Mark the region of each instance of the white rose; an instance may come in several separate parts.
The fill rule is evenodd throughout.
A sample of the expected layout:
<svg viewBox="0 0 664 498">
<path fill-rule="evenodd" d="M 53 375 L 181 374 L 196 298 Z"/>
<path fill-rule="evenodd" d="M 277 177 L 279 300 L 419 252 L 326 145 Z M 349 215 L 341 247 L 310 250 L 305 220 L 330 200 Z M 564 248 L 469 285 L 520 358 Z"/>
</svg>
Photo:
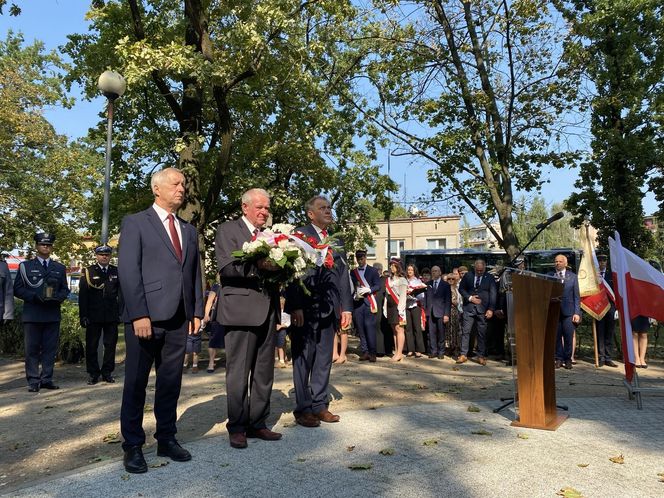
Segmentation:
<svg viewBox="0 0 664 498">
<path fill-rule="evenodd" d="M 295 260 L 293 264 L 296 271 L 300 271 L 306 268 L 306 263 L 304 259 L 300 256 L 298 256 Z"/>
<path fill-rule="evenodd" d="M 278 248 L 273 248 L 270 250 L 269 257 L 275 261 L 278 261 L 282 259 L 284 255 L 284 251 L 281 249 L 277 247 Z"/>
<path fill-rule="evenodd" d="M 285 224 L 281 223 L 282 224 L 276 224 L 272 226 L 272 231 L 275 232 L 285 234 L 290 234 L 294 231 L 294 226 L 289 224 Z"/>
<path fill-rule="evenodd" d="M 242 248 L 243 252 L 247 253 L 248 250 L 250 245 L 249 242 L 244 242 Z"/>
<path fill-rule="evenodd" d="M 278 247 L 283 249 L 285 250 L 289 248 L 290 248 L 291 245 L 290 242 L 286 239 L 282 240 L 280 240 L 277 245 L 278 245 Z"/>
<path fill-rule="evenodd" d="M 263 245 L 263 241 L 259 240 L 254 240 L 256 241 L 249 242 L 248 248 L 249 252 L 254 252 Z"/>
</svg>

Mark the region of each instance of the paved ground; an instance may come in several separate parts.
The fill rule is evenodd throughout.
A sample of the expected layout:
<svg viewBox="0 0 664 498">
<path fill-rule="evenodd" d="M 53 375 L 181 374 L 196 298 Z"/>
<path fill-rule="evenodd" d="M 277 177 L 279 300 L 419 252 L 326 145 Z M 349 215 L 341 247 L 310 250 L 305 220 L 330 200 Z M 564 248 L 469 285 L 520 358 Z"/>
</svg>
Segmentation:
<svg viewBox="0 0 664 498">
<path fill-rule="evenodd" d="M 144 475 L 127 475 L 122 468 L 120 446 L 103 440 L 117 431 L 121 383 L 87 387 L 81 365 L 61 365 L 55 370 L 62 390 L 32 394 L 25 390 L 21 361 L 0 360 L 0 493 L 9 496 L 198 496 L 225 497 L 248 496 L 383 496 L 554 497 L 563 488 L 572 487 L 586 497 L 664 497 L 664 483 L 658 473 L 664 473 L 664 394 L 644 395 L 644 410 L 638 411 L 622 385 L 622 369 L 596 368 L 584 360 L 571 371 L 559 370 L 556 374 L 558 400 L 570 406 L 570 419 L 554 432 L 511 428 L 512 412 L 492 413 L 499 397 L 511 393 L 511 369 L 493 360 L 485 367 L 470 363 L 457 367 L 451 360 L 411 359 L 395 364 L 384 358 L 374 365 L 358 362 L 353 354 L 349 363 L 333 367 L 331 409 L 342 416 L 342 422 L 312 430 L 293 425 L 292 369 L 276 370 L 271 422 L 285 435 L 280 442 L 251 441 L 248 450 L 230 449 L 224 426 L 226 402 L 222 368 L 213 374 L 185 374 L 179 408 L 178 437 L 194 456 L 192 463 L 174 463 L 156 457 L 152 440 L 145 449 L 148 462 L 156 466 Z M 648 370 L 641 372 L 644 385 L 664 387 L 664 365 L 654 360 Z M 154 431 L 154 418 L 147 412 L 145 422 L 148 435 Z M 612 463 L 608 458 L 624 455 L 624 464 Z M 355 464 L 372 468 L 353 470 L 348 467 Z M 118 364 L 117 375 L 121 379 L 124 365 Z M 478 407 L 480 412 L 468 411 L 470 405 Z"/>
<path fill-rule="evenodd" d="M 341 423 L 324 426 L 320 429 L 307 429 L 287 423 L 276 426 L 285 434 L 280 442 L 251 441 L 247 450 L 232 450 L 223 435 L 186 444 L 195 457 L 185 464 L 172 462 L 162 467 L 151 468 L 146 475 L 126 475 L 120 461 L 99 465 L 16 492 L 12 496 L 48 497 L 91 496 L 119 497 L 130 496 L 158 497 L 167 496 L 253 497 L 378 496 L 421 497 L 459 496 L 472 497 L 554 497 L 563 488 L 572 487 L 587 497 L 656 497 L 664 495 L 664 484 L 656 474 L 664 472 L 664 398 L 648 398 L 646 410 L 636 411 L 633 404 L 622 398 L 579 398 L 560 400 L 569 404 L 571 418 L 555 432 L 517 429 L 510 426 L 509 413 L 493 414 L 491 408 L 495 403 L 482 402 L 474 404 L 481 411 L 469 413 L 467 401 L 345 412 Z M 153 453 L 147 455 L 149 464 L 157 466 L 167 462 Z M 625 464 L 612 463 L 608 458 L 623 455 Z M 352 471 L 352 465 L 371 468 Z"/>
</svg>

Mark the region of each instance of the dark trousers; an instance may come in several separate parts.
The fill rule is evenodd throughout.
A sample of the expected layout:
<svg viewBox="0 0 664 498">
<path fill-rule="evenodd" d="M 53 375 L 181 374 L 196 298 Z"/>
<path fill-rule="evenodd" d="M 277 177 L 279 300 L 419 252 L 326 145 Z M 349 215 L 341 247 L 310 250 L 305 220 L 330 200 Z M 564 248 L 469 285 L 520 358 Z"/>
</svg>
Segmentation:
<svg viewBox="0 0 664 498">
<path fill-rule="evenodd" d="M 91 377 L 110 376 L 115 367 L 115 357 L 118 334 L 118 324 L 114 322 L 112 323 L 90 323 L 86 329 L 86 345 L 85 349 L 86 361 L 86 370 Z M 104 349 L 102 365 L 100 370 L 98 359 L 98 347 L 100 338 L 102 338 Z"/>
<path fill-rule="evenodd" d="M 572 353 L 573 336 L 575 328 L 572 320 L 572 316 L 564 316 L 560 315 L 558 324 L 556 340 L 556 348 L 555 359 L 565 362 L 571 361 Z"/>
<path fill-rule="evenodd" d="M 430 355 L 436 356 L 444 354 L 445 346 L 445 325 L 443 322 L 443 317 L 437 317 L 430 315 L 428 330 Z"/>
<path fill-rule="evenodd" d="M 615 308 L 612 306 L 602 319 L 603 320 L 596 321 L 598 352 L 599 363 L 612 360 L 613 342 L 614 338 L 615 322 L 614 316 L 615 314 Z"/>
<path fill-rule="evenodd" d="M 57 353 L 60 330 L 60 322 L 24 322 L 25 358 L 25 368 L 27 381 L 29 386 L 52 383 L 54 365 Z"/>
<path fill-rule="evenodd" d="M 360 346 L 362 353 L 367 353 L 375 356 L 377 352 L 376 347 L 376 314 L 371 312 L 370 307 L 363 303 L 362 305 L 353 311 L 353 321 L 359 335 L 360 341 Z"/>
<path fill-rule="evenodd" d="M 486 335 L 487 323 L 485 314 L 478 311 L 471 311 L 473 312 L 464 311 L 462 329 L 461 348 L 460 355 L 468 356 L 470 345 L 470 338 L 473 327 L 476 323 L 477 345 L 477 352 L 480 357 L 487 357 L 486 346 Z"/>
<path fill-rule="evenodd" d="M 387 319 L 383 316 L 382 305 L 380 305 L 378 311 L 376 318 L 376 353 L 379 355 L 391 354 L 394 348 L 393 339 L 393 332 L 390 325 L 387 323 Z"/>
<path fill-rule="evenodd" d="M 333 343 L 335 331 L 335 316 L 321 317 L 307 316 L 305 310 L 305 326 L 298 328 L 291 328 L 291 347 L 293 358 L 293 374 L 296 396 L 296 406 L 295 413 L 315 413 L 325 410 L 329 404 L 328 397 L 329 380 L 332 361 Z"/>
<path fill-rule="evenodd" d="M 225 325 L 226 371 L 226 381 L 228 416 L 227 429 L 229 433 L 246 432 L 248 428 L 259 429 L 266 428 L 266 421 L 270 412 L 270 399 L 274 375 L 274 361 L 276 330 L 276 314 L 271 312 L 265 324 L 259 327 L 241 327 L 229 325 Z"/>
<path fill-rule="evenodd" d="M 154 362 L 156 373 L 154 411 L 156 422 L 156 432 L 153 436 L 159 441 L 173 440 L 176 434 L 177 406 L 181 388 L 183 361 L 188 330 L 188 323 L 185 316 L 183 303 L 175 316 L 169 320 L 161 322 L 152 322 L 152 336 L 147 339 L 139 339 L 135 334 L 131 323 L 125 324 L 126 357 L 125 362 L 125 375 L 121 411 L 121 432 L 124 439 L 123 448 L 143 445 L 145 441 L 145 433 L 142 427 L 146 394 L 146 389 L 151 368 Z"/>
<path fill-rule="evenodd" d="M 424 353 L 425 351 L 424 338 L 422 328 L 422 308 L 417 306 L 407 309 L 406 343 L 406 346 L 409 353 Z"/>
</svg>

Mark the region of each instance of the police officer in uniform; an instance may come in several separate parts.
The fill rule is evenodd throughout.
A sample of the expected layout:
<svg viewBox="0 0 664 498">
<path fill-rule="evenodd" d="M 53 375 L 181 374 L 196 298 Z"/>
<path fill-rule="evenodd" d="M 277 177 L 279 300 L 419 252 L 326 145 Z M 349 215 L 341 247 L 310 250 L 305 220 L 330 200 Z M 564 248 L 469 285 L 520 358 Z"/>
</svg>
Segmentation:
<svg viewBox="0 0 664 498">
<path fill-rule="evenodd" d="M 40 388 L 51 389 L 60 389 L 52 380 L 55 360 L 59 341 L 61 314 L 61 304 L 67 297 L 70 291 L 67 284 L 65 266 L 58 262 L 52 260 L 50 256 L 55 238 L 53 234 L 40 232 L 35 234 L 37 256 L 20 264 L 18 273 L 14 281 L 14 295 L 24 301 L 22 318 L 24 326 L 25 348 L 25 364 L 26 376 L 30 392 L 38 392 Z"/>
<path fill-rule="evenodd" d="M 119 288 L 117 267 L 109 264 L 112 248 L 107 245 L 102 245 L 95 248 L 97 263 L 85 268 L 79 286 L 79 311 L 80 323 L 86 330 L 86 369 L 89 375 L 88 385 L 97 384 L 100 376 L 107 383 L 115 383 L 112 373 L 115 367 L 115 355 L 118 336 L 119 309 L 118 294 Z M 104 350 L 102 366 L 100 370 L 97 351 L 102 333 Z"/>
</svg>

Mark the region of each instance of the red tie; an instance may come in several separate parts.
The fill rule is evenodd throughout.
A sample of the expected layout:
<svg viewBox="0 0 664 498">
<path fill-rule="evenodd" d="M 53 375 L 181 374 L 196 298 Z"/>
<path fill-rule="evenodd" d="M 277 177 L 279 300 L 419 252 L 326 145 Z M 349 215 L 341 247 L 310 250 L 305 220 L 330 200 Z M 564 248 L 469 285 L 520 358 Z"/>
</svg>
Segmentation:
<svg viewBox="0 0 664 498">
<path fill-rule="evenodd" d="M 326 239 L 328 237 L 328 233 L 326 229 L 323 229 L 322 231 L 321 229 L 321 233 L 322 239 Z"/>
<path fill-rule="evenodd" d="M 175 251 L 177 257 L 180 262 L 182 261 L 182 252 L 180 240 L 175 226 L 174 217 L 172 213 L 168 215 L 169 226 L 169 230 L 171 238 Z"/>
</svg>

